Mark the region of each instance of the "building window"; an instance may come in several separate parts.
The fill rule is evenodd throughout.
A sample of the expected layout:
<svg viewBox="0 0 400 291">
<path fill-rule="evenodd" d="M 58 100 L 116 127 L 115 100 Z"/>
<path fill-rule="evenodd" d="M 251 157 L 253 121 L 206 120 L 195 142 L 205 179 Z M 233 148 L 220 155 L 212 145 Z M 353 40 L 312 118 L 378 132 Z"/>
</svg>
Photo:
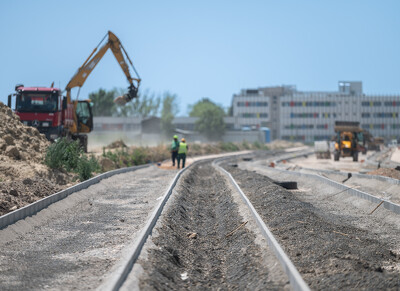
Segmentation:
<svg viewBox="0 0 400 291">
<path fill-rule="evenodd" d="M 246 118 L 268 118 L 268 114 L 266 113 L 243 113 L 239 115 L 241 116 L 239 117 Z"/>
<path fill-rule="evenodd" d="M 317 113 L 290 113 L 290 118 L 318 118 L 319 116 L 319 114 Z"/>
<path fill-rule="evenodd" d="M 387 107 L 398 107 L 400 106 L 400 102 L 399 101 L 395 102 L 397 101 L 388 101 L 384 102 L 384 105 Z"/>
<path fill-rule="evenodd" d="M 335 104 L 337 103 L 328 101 L 326 102 L 314 101 L 310 101 L 296 102 L 292 101 L 290 102 L 282 102 L 282 107 L 323 107 L 333 107 L 337 105 Z"/>
<path fill-rule="evenodd" d="M 394 113 L 396 112 L 392 113 L 373 113 L 373 117 L 378 118 L 398 118 L 398 113 Z"/>
<path fill-rule="evenodd" d="M 268 106 L 268 102 L 253 102 L 243 101 L 239 101 L 238 103 L 237 101 L 237 106 L 240 107 L 266 107 Z"/>
<path fill-rule="evenodd" d="M 292 124 L 288 125 L 285 125 L 284 128 L 287 129 L 313 129 L 314 127 L 314 125 L 310 124 Z"/>
<path fill-rule="evenodd" d="M 378 101 L 365 101 L 361 102 L 361 105 L 365 107 L 378 107 L 382 105 L 382 102 Z"/>
</svg>

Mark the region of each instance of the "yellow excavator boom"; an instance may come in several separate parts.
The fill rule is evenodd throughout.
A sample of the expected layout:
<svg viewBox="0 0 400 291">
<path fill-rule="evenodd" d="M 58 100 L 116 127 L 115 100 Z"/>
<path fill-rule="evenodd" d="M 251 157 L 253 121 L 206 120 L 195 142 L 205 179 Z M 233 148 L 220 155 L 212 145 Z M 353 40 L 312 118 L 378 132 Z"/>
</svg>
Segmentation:
<svg viewBox="0 0 400 291">
<path fill-rule="evenodd" d="M 110 31 L 107 34 L 102 40 L 71 79 L 67 85 L 66 88 L 68 103 L 71 103 L 71 89 L 77 87 L 82 87 L 88 77 L 107 51 L 110 48 L 124 73 L 130 85 L 128 89 L 128 93 L 115 99 L 114 102 L 120 105 L 124 105 L 131 100 L 136 97 L 141 80 L 128 55 L 117 36 Z M 136 79 L 131 76 L 128 64 L 125 59 L 126 56 L 133 69 L 137 77 Z M 98 51 L 97 49 L 107 36 L 108 34 L 108 40 Z"/>
</svg>

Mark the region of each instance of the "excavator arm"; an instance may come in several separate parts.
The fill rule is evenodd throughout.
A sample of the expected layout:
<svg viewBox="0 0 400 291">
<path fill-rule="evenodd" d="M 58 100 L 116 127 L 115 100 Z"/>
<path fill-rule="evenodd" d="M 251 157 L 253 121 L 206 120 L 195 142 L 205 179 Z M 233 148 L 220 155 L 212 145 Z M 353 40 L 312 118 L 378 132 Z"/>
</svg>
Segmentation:
<svg viewBox="0 0 400 291">
<path fill-rule="evenodd" d="M 130 85 L 128 89 L 128 93 L 115 99 L 114 102 L 120 105 L 124 105 L 125 104 L 137 96 L 139 85 L 141 80 L 130 59 L 127 53 L 118 38 L 109 30 L 107 34 L 102 40 L 71 79 L 66 87 L 68 103 L 71 103 L 71 89 L 77 87 L 82 87 L 88 77 L 107 51 L 109 48 L 112 51 L 117 61 L 124 73 Z M 136 79 L 131 76 L 128 64 L 125 59 L 125 56 L 137 77 Z M 103 42 L 108 34 L 108 40 L 98 51 L 98 48 Z"/>
</svg>

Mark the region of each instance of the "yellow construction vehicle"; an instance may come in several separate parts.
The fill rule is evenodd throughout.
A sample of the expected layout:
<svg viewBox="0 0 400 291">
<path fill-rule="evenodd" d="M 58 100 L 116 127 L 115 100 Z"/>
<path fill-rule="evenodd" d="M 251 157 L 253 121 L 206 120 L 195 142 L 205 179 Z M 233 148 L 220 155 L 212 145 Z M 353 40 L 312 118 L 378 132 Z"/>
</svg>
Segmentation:
<svg viewBox="0 0 400 291">
<path fill-rule="evenodd" d="M 358 154 L 366 149 L 362 144 L 363 140 L 362 130 L 359 126 L 359 122 L 335 121 L 335 131 L 336 135 L 334 157 L 334 161 L 339 161 L 340 157 L 353 157 L 353 161 L 358 161 Z"/>
<path fill-rule="evenodd" d="M 78 100 L 79 93 L 73 102 L 71 95 L 71 89 L 77 87 L 81 88 L 89 75 L 107 51 L 110 48 L 123 71 L 130 85 L 128 89 L 128 93 L 115 99 L 114 102 L 120 105 L 124 105 L 137 96 L 139 84 L 141 80 L 128 55 L 118 38 L 112 32 L 108 31 L 106 35 L 71 79 L 65 88 L 67 96 L 63 96 L 61 90 L 53 87 L 53 83 L 50 87 L 26 87 L 20 84 L 15 87 L 15 93 L 8 96 L 8 106 L 11 107 L 11 100 L 12 96 L 16 96 L 16 105 L 15 112 L 19 115 L 22 122 L 27 125 L 34 126 L 49 139 L 53 141 L 62 136 L 67 136 L 75 140 L 79 140 L 84 150 L 87 151 L 87 135 L 93 128 L 93 117 L 90 104 L 90 100 Z M 132 79 L 125 57 L 129 62 L 133 69 L 137 77 Z M 108 41 L 97 51 L 97 50 L 108 35 Z"/>
<path fill-rule="evenodd" d="M 132 62 L 120 41 L 110 30 L 108 32 L 71 79 L 66 87 L 66 104 L 73 104 L 73 112 L 79 113 L 79 111 L 86 113 L 84 118 L 79 118 L 79 114 L 74 114 L 74 121 L 68 125 L 69 129 L 68 131 L 73 134 L 82 133 L 89 133 L 92 129 L 89 122 L 92 118 L 88 116 L 89 112 L 84 107 L 80 108 L 78 101 L 72 101 L 71 94 L 71 89 L 77 87 L 81 88 L 90 74 L 108 50 L 111 49 L 111 50 L 124 73 L 130 85 L 128 89 L 128 93 L 118 97 L 113 101 L 120 106 L 125 104 L 137 96 L 139 86 L 141 80 Z M 125 60 L 125 56 L 136 75 L 138 78 L 132 78 L 127 61 Z M 96 52 L 108 35 L 108 41 Z M 78 90 L 78 94 L 77 98 L 78 100 L 79 92 Z"/>
</svg>

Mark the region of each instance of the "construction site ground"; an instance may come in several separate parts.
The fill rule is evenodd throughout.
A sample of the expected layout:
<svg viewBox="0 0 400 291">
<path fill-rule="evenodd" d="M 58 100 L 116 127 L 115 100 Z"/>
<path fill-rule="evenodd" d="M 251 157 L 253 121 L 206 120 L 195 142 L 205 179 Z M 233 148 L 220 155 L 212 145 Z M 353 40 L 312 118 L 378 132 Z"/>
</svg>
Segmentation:
<svg viewBox="0 0 400 291">
<path fill-rule="evenodd" d="M 353 157 L 346 157 L 342 158 L 338 161 L 334 161 L 332 154 L 330 159 L 318 159 L 315 154 L 311 154 L 294 159 L 287 160 L 283 166 L 295 168 L 295 167 L 300 168 L 320 170 L 327 170 L 347 172 L 359 172 L 365 169 L 367 171 L 376 169 L 376 166 L 371 166 L 366 163 L 366 159 L 370 157 L 375 152 L 369 152 L 365 155 L 359 155 L 359 162 L 353 162 Z"/>
<path fill-rule="evenodd" d="M 294 170 L 310 170 L 314 171 L 323 170 L 345 173 L 359 173 L 385 176 L 397 179 L 400 179 L 400 171 L 394 169 L 395 167 L 400 165 L 400 150 L 397 148 L 387 148 L 381 152 L 370 151 L 365 155 L 359 154 L 358 161 L 354 162 L 352 157 L 341 157 L 339 161 L 334 161 L 332 155 L 330 159 L 318 159 L 314 153 L 299 156 L 298 158 L 285 160 L 282 162 L 281 167 L 285 169 Z M 367 161 L 372 161 L 372 163 Z"/>
<path fill-rule="evenodd" d="M 297 144 L 293 149 L 258 152 L 244 151 L 233 154 L 247 154 L 247 159 L 231 158 L 222 165 L 236 180 L 311 288 L 316 290 L 337 289 L 400 289 L 400 229 L 398 216 L 382 207 L 371 213 L 376 205 L 354 197 L 310 178 L 301 177 L 269 167 L 276 158 L 310 150 Z M 65 289 L 89 290 L 101 287 L 120 266 L 127 255 L 127 249 L 135 240 L 178 171 L 168 159 L 136 171 L 110 177 L 53 204 L 32 216 L 16 222 L 0 231 L 0 290 Z M 123 288 L 128 291 L 139 287 L 144 290 L 163 289 L 289 289 L 288 278 L 262 237 L 255 223 L 232 187 L 210 161 L 229 154 L 198 157 L 187 156 L 186 167 L 203 158 L 204 160 L 189 169 L 179 181 L 139 259 Z M 37 130 L 24 126 L 6 106 L 0 106 L 0 116 L 14 127 L 0 125 L 0 215 L 14 210 L 76 183 L 74 176 L 63 171 L 49 169 L 43 163 L 45 150 L 49 143 Z M 349 173 L 369 173 L 396 178 L 399 171 L 394 169 L 399 156 L 398 148 L 378 154 L 371 152 L 354 162 L 349 158 L 343 158 L 338 161 L 316 159 L 314 154 L 303 154 L 295 159 L 287 159 L 278 164 L 278 168 L 319 174 L 354 188 L 400 203 L 400 185 L 382 180 L 353 176 L 345 181 Z M 273 180 L 298 182 L 299 189 L 289 191 L 275 184 Z"/>
<path fill-rule="evenodd" d="M 374 205 L 307 178 L 294 178 L 290 173 L 283 174 L 268 166 L 267 160 L 276 157 L 266 151 L 253 156 L 252 160 L 239 158 L 228 161 L 222 166 L 232 174 L 289 256 L 312 290 L 341 289 L 398 289 L 400 285 L 400 228 L 397 215 L 379 207 L 371 216 Z M 0 231 L 0 290 L 65 289 L 87 290 L 99 288 L 119 266 L 122 259 L 126 257 L 127 246 L 132 244 L 154 208 L 176 174 L 176 170 L 165 170 L 154 165 L 134 172 L 114 176 L 73 194 L 33 216 L 20 221 Z M 221 174 L 214 169 L 210 162 L 202 162 L 184 174 L 175 190 L 133 270 L 122 290 L 187 289 L 245 289 L 249 290 L 288 289 L 288 280 L 238 197 Z M 290 191 L 274 184 L 273 180 L 298 182 L 299 189 Z M 247 220 L 246 226 L 233 231 Z M 371 185 L 370 192 L 379 191 Z"/>
</svg>

